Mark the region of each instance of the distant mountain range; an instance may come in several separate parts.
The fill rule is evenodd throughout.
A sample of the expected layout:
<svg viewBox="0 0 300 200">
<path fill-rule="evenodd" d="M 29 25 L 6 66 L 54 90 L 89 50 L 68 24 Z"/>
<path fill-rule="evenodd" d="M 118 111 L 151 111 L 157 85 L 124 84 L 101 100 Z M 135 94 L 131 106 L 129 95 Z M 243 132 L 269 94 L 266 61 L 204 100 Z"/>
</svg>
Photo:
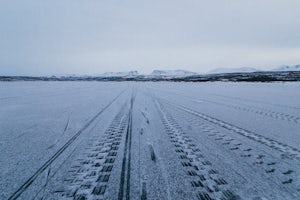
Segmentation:
<svg viewBox="0 0 300 200">
<path fill-rule="evenodd" d="M 282 65 L 282 66 L 276 68 L 271 71 L 300 71 L 300 65 L 296 65 L 290 66 L 286 65 Z"/>
<path fill-rule="evenodd" d="M 247 67 L 243 67 L 241 68 L 218 68 L 210 71 L 206 74 L 216 74 L 233 73 L 247 73 L 256 72 L 265 71 L 263 70 L 259 70 L 255 68 Z M 284 72 L 289 71 L 300 71 L 300 65 L 296 65 L 290 66 L 286 65 L 282 65 L 282 66 L 274 68 L 275 69 L 267 70 L 268 71 L 277 71 L 275 72 L 282 71 Z"/>
<path fill-rule="evenodd" d="M 154 70 L 149 74 L 141 74 L 137 71 L 136 70 L 132 71 L 116 72 L 106 72 L 101 74 L 95 75 L 66 75 L 56 76 L 59 77 L 83 77 L 88 78 L 97 77 L 110 78 L 108 77 L 116 78 L 120 77 L 129 78 L 139 77 L 150 78 L 176 78 L 193 76 L 200 75 L 200 74 L 193 72 L 185 70 L 177 69 L 179 70 Z M 218 68 L 210 71 L 204 74 L 217 74 L 238 73 L 243 73 L 260 72 L 264 72 L 264 70 L 259 70 L 255 68 L 249 67 L 243 67 L 239 68 Z M 266 71 L 272 71 L 276 72 L 283 71 L 281 72 L 294 71 L 300 71 L 300 65 L 296 65 L 290 66 L 286 65 L 282 65 L 282 66 Z"/>
<path fill-rule="evenodd" d="M 261 71 L 259 70 L 254 68 L 248 67 L 243 67 L 241 68 L 220 68 L 214 69 L 208 72 L 207 74 L 214 74 L 229 73 L 242 72 L 246 73 L 247 72 L 252 72 Z"/>
<path fill-rule="evenodd" d="M 287 66 L 282 66 L 273 70 L 249 72 L 251 70 L 245 68 L 239 69 L 230 70 L 226 69 L 225 72 L 220 70 L 214 72 L 216 73 L 208 74 L 196 74 L 196 73 L 183 70 L 155 70 L 150 74 L 146 75 L 140 74 L 136 71 L 122 72 L 110 72 L 99 75 L 90 76 L 86 75 L 79 75 L 49 76 L 40 76 L 36 77 L 30 76 L 0 76 L 0 81 L 173 81 L 196 82 L 219 81 L 247 82 L 256 82 L 293 81 L 300 81 L 300 74 L 299 65 L 291 67 Z M 236 72 L 238 71 L 245 71 L 243 72 Z"/>
<path fill-rule="evenodd" d="M 137 76 L 139 75 L 138 71 L 129 71 L 127 72 L 108 72 L 101 74 L 97 75 L 100 77 L 132 77 Z"/>
<path fill-rule="evenodd" d="M 180 77 L 184 77 L 188 76 L 197 75 L 197 73 L 184 70 L 155 70 L 149 75 L 152 76 L 165 76 Z"/>
<path fill-rule="evenodd" d="M 154 70 L 149 74 L 141 74 L 137 71 L 118 72 L 108 72 L 101 74 L 95 76 L 100 77 L 135 77 L 139 76 L 148 77 L 184 77 L 188 76 L 197 75 L 197 73 L 188 71 L 186 70 Z"/>
</svg>

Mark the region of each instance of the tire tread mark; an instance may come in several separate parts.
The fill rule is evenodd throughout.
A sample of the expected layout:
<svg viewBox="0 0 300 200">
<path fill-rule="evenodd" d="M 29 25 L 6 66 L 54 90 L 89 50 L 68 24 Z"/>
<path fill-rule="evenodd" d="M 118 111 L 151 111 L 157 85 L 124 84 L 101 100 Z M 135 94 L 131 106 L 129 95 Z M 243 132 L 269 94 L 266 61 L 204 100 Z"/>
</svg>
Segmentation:
<svg viewBox="0 0 300 200">
<path fill-rule="evenodd" d="M 101 137 L 97 136 L 91 139 L 91 143 L 81 157 L 77 159 L 78 162 L 73 165 L 69 171 L 72 173 L 67 175 L 63 187 L 68 186 L 66 190 L 59 192 L 64 199 L 71 198 L 79 199 L 83 197 L 93 198 L 100 199 L 104 196 L 106 190 L 109 186 L 109 181 L 114 165 L 118 152 L 115 148 L 121 144 L 114 141 L 122 140 L 121 139 L 125 132 L 127 124 L 128 115 L 123 113 L 124 109 L 121 109 L 120 111 L 113 120 L 108 129 L 104 133 Z M 72 170 L 73 167 L 76 170 Z"/>
<path fill-rule="evenodd" d="M 9 200 L 14 200 L 18 198 L 34 181 L 37 177 L 49 167 L 69 146 L 84 132 L 99 116 L 113 103 L 125 92 L 125 90 L 121 92 L 111 101 L 103 108 L 91 119 L 89 120 L 87 124 L 86 124 L 70 139 L 48 160 L 21 186 L 7 199 Z"/>
<path fill-rule="evenodd" d="M 213 104 L 230 108 L 237 110 L 239 110 L 256 114 L 269 117 L 275 119 L 287 121 L 291 122 L 298 123 L 300 122 L 300 118 L 296 116 L 288 114 L 277 112 L 270 110 L 260 108 L 256 108 L 252 106 L 241 106 L 228 104 L 210 100 L 202 99 L 200 100 L 206 102 Z M 199 101 L 195 100 L 192 101 L 198 103 L 199 103 Z"/>
<path fill-rule="evenodd" d="M 190 114 L 194 115 L 214 124 L 224 128 L 230 131 L 232 131 L 240 135 L 265 145 L 271 148 L 282 152 L 292 156 L 298 159 L 300 159 L 300 150 L 298 149 L 274 140 L 250 131 L 244 129 L 236 126 L 229 123 L 213 117 L 207 115 L 190 109 L 184 106 L 178 105 L 168 102 L 166 102 L 167 104 L 172 106 L 180 110 L 182 110 Z"/>
<path fill-rule="evenodd" d="M 132 91 L 132 96 L 130 102 L 130 106 L 128 116 L 128 121 L 126 133 L 125 145 L 124 150 L 123 157 L 121 174 L 120 185 L 119 189 L 118 198 L 119 200 L 123 200 L 124 196 L 125 182 L 125 175 L 126 177 L 126 194 L 125 196 L 126 200 L 129 200 L 130 198 L 130 184 L 131 156 L 131 147 L 132 127 L 132 114 L 134 99 L 133 93 Z M 127 163 L 127 167 L 126 165 Z"/>
<path fill-rule="evenodd" d="M 212 163 L 205 159 L 203 155 L 201 154 L 201 150 L 197 148 L 193 141 L 182 129 L 173 118 L 165 109 L 161 103 L 156 99 L 156 104 L 160 114 L 162 122 L 165 127 L 166 132 L 169 136 L 170 140 L 173 144 L 175 148 L 175 152 L 177 153 L 185 172 L 190 178 L 192 187 L 198 190 L 199 194 L 198 192 L 196 195 L 198 199 L 215 199 L 215 197 L 218 199 L 227 199 L 222 192 L 229 190 L 229 185 L 225 179 L 215 170 L 212 167 Z M 201 194 L 208 194 L 202 196 Z"/>
</svg>

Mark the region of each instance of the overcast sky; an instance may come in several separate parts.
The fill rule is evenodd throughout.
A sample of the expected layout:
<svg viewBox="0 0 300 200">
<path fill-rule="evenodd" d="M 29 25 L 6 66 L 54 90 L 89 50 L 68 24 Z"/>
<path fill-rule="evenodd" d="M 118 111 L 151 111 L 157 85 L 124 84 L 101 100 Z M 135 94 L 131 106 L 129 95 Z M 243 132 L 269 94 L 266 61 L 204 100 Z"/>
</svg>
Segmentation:
<svg viewBox="0 0 300 200">
<path fill-rule="evenodd" d="M 218 67 L 254 67 L 260 69 L 269 69 L 284 64 L 292 65 L 300 63 L 300 0 L 172 0 L 168 1 L 162 0 L 125 0 L 18 0 L 0 0 L 0 75 L 41 75 L 64 74 L 97 74 L 108 71 L 120 71 L 137 70 L 142 73 L 148 73 L 155 69 L 183 69 L 202 73 Z"/>
</svg>

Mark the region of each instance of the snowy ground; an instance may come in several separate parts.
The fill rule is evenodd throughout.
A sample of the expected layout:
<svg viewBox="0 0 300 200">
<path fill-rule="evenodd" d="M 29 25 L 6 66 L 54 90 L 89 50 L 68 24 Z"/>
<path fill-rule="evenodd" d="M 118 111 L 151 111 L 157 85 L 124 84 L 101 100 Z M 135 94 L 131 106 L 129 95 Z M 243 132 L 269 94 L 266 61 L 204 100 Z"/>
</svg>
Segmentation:
<svg viewBox="0 0 300 200">
<path fill-rule="evenodd" d="M 0 82 L 0 199 L 143 199 L 201 199 L 300 199 L 300 83 L 185 83 L 151 82 L 145 83 L 123 82 Z"/>
</svg>

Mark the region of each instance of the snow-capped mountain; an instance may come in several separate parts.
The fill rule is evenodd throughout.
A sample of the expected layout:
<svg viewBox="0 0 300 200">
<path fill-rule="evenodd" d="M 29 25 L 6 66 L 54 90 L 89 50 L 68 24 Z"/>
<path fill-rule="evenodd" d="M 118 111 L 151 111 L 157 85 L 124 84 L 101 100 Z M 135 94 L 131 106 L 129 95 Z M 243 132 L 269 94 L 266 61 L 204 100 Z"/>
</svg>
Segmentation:
<svg viewBox="0 0 300 200">
<path fill-rule="evenodd" d="M 273 71 L 300 71 L 300 65 L 295 65 L 291 66 L 285 65 L 281 65 L 283 66 L 280 66 L 272 70 Z"/>
<path fill-rule="evenodd" d="M 127 72 L 106 72 L 97 76 L 101 77 L 130 77 L 137 76 L 139 75 L 138 71 L 129 71 Z"/>
<path fill-rule="evenodd" d="M 66 73 L 64 74 L 60 74 L 48 76 L 49 77 L 93 77 L 90 75 L 76 74 L 70 74 Z"/>
<path fill-rule="evenodd" d="M 152 76 L 160 76 L 177 77 L 183 77 L 188 76 L 197 75 L 197 73 L 184 70 L 153 70 L 153 72 L 149 75 Z"/>
<path fill-rule="evenodd" d="M 253 72 L 260 71 L 254 68 L 248 67 L 242 67 L 240 68 L 220 68 L 214 69 L 208 72 L 207 74 L 215 74 L 230 73 L 242 72 L 246 73 L 249 72 Z"/>
</svg>

